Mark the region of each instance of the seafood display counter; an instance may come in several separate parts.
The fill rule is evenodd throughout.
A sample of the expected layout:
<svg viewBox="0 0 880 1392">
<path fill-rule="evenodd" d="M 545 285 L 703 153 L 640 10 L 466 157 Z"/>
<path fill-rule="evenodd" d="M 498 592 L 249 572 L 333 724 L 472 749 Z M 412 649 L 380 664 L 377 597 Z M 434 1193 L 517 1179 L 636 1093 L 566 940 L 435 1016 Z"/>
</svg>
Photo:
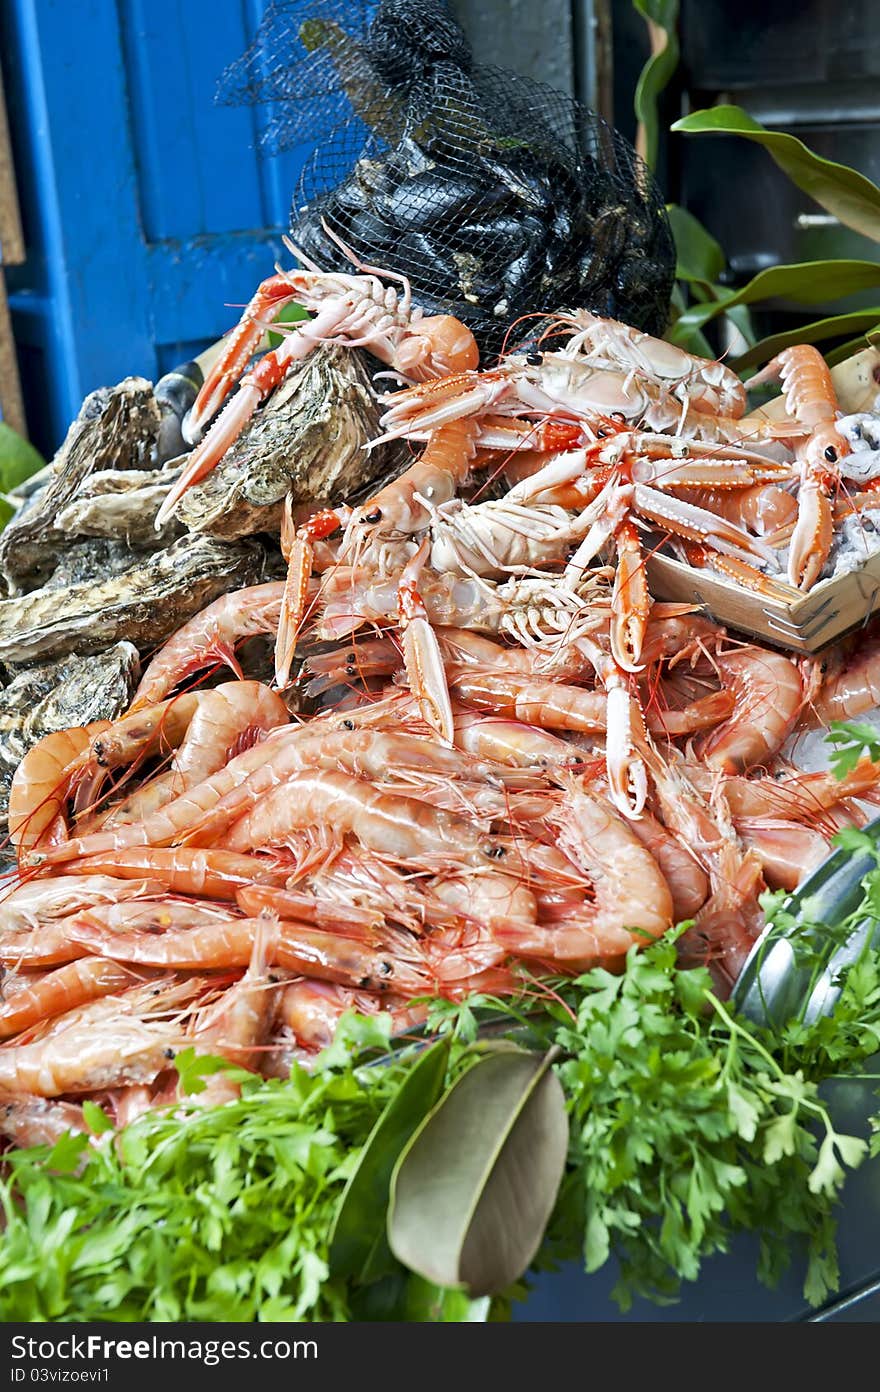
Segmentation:
<svg viewBox="0 0 880 1392">
<path fill-rule="evenodd" d="M 17 1319 L 487 1319 L 610 1319 L 614 1263 L 639 1320 L 685 1283 L 680 1318 L 800 1319 L 876 1282 L 877 1172 L 865 1135 L 880 1022 L 879 900 L 880 698 L 880 352 L 870 347 L 832 370 L 813 343 L 787 341 L 746 381 L 726 362 L 664 340 L 677 262 L 663 197 L 632 148 L 579 103 L 475 64 L 447 7 L 384 0 L 358 33 L 314 16 L 292 36 L 358 116 L 356 156 L 341 168 L 352 126 L 320 147 L 294 209 L 290 261 L 257 286 L 238 323 L 210 352 L 152 382 L 133 376 L 89 394 L 53 462 L 13 492 L 14 514 L 0 537 L 0 779 L 11 863 L 0 887 L 0 1186 L 8 1226 L 0 1258 L 0 1309 Z M 756 1021 L 737 994 L 742 972 L 778 933 L 822 976 L 829 946 L 846 951 L 827 1011 Z M 233 76 L 246 90 L 262 74 L 260 52 L 243 57 Z M 756 1296 L 754 1263 L 778 1292 Z"/>
</svg>

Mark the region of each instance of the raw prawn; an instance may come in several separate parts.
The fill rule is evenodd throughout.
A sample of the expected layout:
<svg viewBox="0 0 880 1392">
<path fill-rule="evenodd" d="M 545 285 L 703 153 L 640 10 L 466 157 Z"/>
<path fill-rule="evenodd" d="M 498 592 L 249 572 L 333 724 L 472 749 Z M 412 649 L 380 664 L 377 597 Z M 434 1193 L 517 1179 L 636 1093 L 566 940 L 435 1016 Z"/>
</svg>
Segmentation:
<svg viewBox="0 0 880 1392">
<path fill-rule="evenodd" d="M 82 958 L 40 977 L 32 983 L 25 980 L 12 997 L 0 1004 L 0 1038 L 12 1036 L 47 1018 L 61 1014 L 85 1002 L 122 990 L 136 983 L 137 977 L 115 963 L 96 958 Z"/>
<path fill-rule="evenodd" d="M 560 331 L 570 333 L 563 350 L 565 356 L 584 359 L 600 368 L 621 369 L 645 378 L 671 393 L 676 399 L 701 412 L 738 418 L 744 414 L 747 404 L 746 391 L 738 376 L 721 362 L 694 356 L 665 340 L 657 339 L 626 324 L 579 309 L 570 314 L 560 314 L 553 317 L 545 331 L 545 337 Z"/>
<path fill-rule="evenodd" d="M 266 931 L 264 916 L 256 919 L 231 918 L 223 924 L 157 935 L 138 931 L 120 934 L 82 922 L 71 926 L 71 933 L 77 945 L 110 958 L 137 965 L 179 969 L 247 967 L 251 961 L 257 933 Z M 391 950 L 382 946 L 370 946 L 341 935 L 320 932 L 309 925 L 284 920 L 268 938 L 266 966 L 276 966 L 302 974 L 378 991 L 396 990 L 418 995 L 426 991 L 430 983 L 425 974 L 417 975 L 396 960 Z"/>
<path fill-rule="evenodd" d="M 718 671 L 727 689 L 733 692 L 736 703 L 732 716 L 708 737 L 701 754 L 710 767 L 729 773 L 735 773 L 764 763 L 776 754 L 793 728 L 804 701 L 804 689 L 800 673 L 792 661 L 779 653 L 753 646 L 744 647 L 715 657 Z"/>
<path fill-rule="evenodd" d="M 791 584 L 802 590 L 808 590 L 820 576 L 830 549 L 833 531 L 832 509 L 829 494 L 840 482 L 839 462 L 852 452 L 850 443 L 837 428 L 837 399 L 829 368 L 820 353 L 811 345 L 796 345 L 785 349 L 750 380 L 751 387 L 777 378 L 781 380 L 787 410 L 811 433 L 795 447 L 800 467 L 797 520 L 790 543 L 788 577 Z"/>
<path fill-rule="evenodd" d="M 422 1023 L 426 1017 L 428 1006 L 407 1006 L 403 999 L 387 995 L 380 996 L 364 991 L 357 991 L 335 984 L 305 979 L 289 983 L 282 989 L 279 1004 L 279 1016 L 301 1046 L 314 1051 L 327 1047 L 332 1043 L 340 1017 L 348 1010 L 363 1015 L 382 1013 L 391 1016 L 393 1034 L 399 1034 Z"/>
<path fill-rule="evenodd" d="M 875 635 L 860 643 L 855 652 L 832 665 L 810 707 L 811 723 L 826 725 L 833 721 L 847 720 L 880 706 L 880 636 Z"/>
<path fill-rule="evenodd" d="M 347 772 L 380 781 L 392 768 L 404 777 L 432 773 L 454 778 L 470 776 L 499 784 L 507 780 L 506 770 L 482 761 L 466 760 L 462 755 L 431 740 L 408 733 L 356 727 L 348 731 L 340 721 L 320 732 L 312 724 L 291 728 L 260 747 L 260 756 L 238 758 L 143 823 L 98 832 L 73 840 L 47 853 L 44 863 L 57 863 L 78 856 L 105 854 L 129 846 L 179 841 L 207 845 L 225 832 L 238 818 L 252 811 L 266 794 L 288 781 L 292 776 L 312 768 Z"/>
<path fill-rule="evenodd" d="M 256 366 L 241 378 L 239 389 L 188 461 L 156 517 L 157 528 L 163 525 L 188 487 L 206 475 L 226 452 L 260 404 L 283 379 L 294 362 L 306 357 L 316 344 L 330 338 L 353 347 L 365 346 L 396 370 L 419 381 L 477 367 L 479 350 L 468 328 L 450 315 L 426 317 L 414 306 L 407 278 L 363 263 L 325 224 L 326 234 L 339 245 L 360 275 L 325 273 L 290 242 L 286 243 L 307 269 L 277 273 L 259 287 L 201 389 L 187 422 L 187 432 L 194 441 L 225 399 L 263 335 L 266 316 L 294 300 L 317 314 L 287 330 L 282 345 L 264 355 Z M 383 284 L 379 277 L 396 281 L 404 288 L 402 294 Z"/>
<path fill-rule="evenodd" d="M 827 857 L 831 849 L 829 837 L 816 828 L 781 818 L 754 818 L 734 817 L 734 826 L 741 841 L 758 859 L 764 879 L 771 888 L 793 891 L 805 877 Z"/>
<path fill-rule="evenodd" d="M 243 978 L 227 989 L 216 1004 L 207 1009 L 196 1025 L 195 1036 L 198 1051 L 220 1056 L 236 1066 L 257 1071 L 260 1047 L 265 1043 L 274 1019 L 278 997 L 278 984 L 269 977 L 269 967 L 276 955 L 280 930 L 279 920 L 275 915 L 263 913 L 256 921 L 250 958 Z M 240 1095 L 240 1085 L 224 1073 L 211 1075 L 198 1099 L 202 1105 L 218 1105 Z"/>
<path fill-rule="evenodd" d="M 108 726 L 109 722 L 99 721 L 88 726 L 68 729 L 46 735 L 27 752 L 14 773 L 10 790 L 8 821 L 11 841 L 23 856 L 39 843 L 59 819 L 66 835 L 65 813 L 67 800 L 75 780 L 84 774 L 83 759 L 95 734 Z"/>
<path fill-rule="evenodd" d="M 0 893 L 0 937 L 12 931 L 33 929 L 82 909 L 101 904 L 113 906 L 120 901 L 129 901 L 163 892 L 163 886 L 157 881 L 146 878 L 130 881 L 122 881 L 109 875 L 65 875 L 49 879 L 43 878 L 14 881 L 8 892 Z"/>
<path fill-rule="evenodd" d="M 134 847 L 107 854 L 90 856 L 68 864 L 69 873 L 89 875 L 112 871 L 122 879 L 148 877 L 164 885 L 167 892 L 193 895 L 232 901 L 238 889 L 254 883 L 283 884 L 288 871 L 250 855 L 233 854 L 229 850 L 209 849 Z"/>
<path fill-rule="evenodd" d="M 22 1094 L 45 1097 L 96 1092 L 113 1087 L 150 1082 L 172 1061 L 182 1032 L 173 1019 L 160 1019 L 203 988 L 199 979 L 181 983 L 172 980 L 158 992 L 152 986 L 97 1000 L 54 1021 L 42 1037 L 29 1044 L 10 1044 L 0 1049 L 0 1095 L 15 1098 Z"/>
<path fill-rule="evenodd" d="M 653 857 L 661 871 L 671 894 L 674 918 L 678 922 L 694 917 L 705 901 L 709 892 L 708 878 L 687 846 L 673 835 L 660 821 L 646 810 L 640 817 L 631 821 L 630 825 L 637 838 Z"/>
<path fill-rule="evenodd" d="M 633 943 L 644 944 L 662 934 L 672 923 L 673 906 L 670 891 L 655 859 L 609 803 L 587 791 L 584 786 L 573 782 L 559 817 L 558 844 L 582 870 L 592 884 L 592 896 L 585 899 L 573 919 L 548 926 L 504 926 L 493 930 L 494 939 L 516 955 L 537 958 L 568 971 L 580 971 L 599 964 L 619 964 Z"/>
<path fill-rule="evenodd" d="M 50 1101 L 41 1097 L 23 1096 L 15 1099 L 0 1102 L 0 1134 L 12 1140 L 17 1147 L 24 1148 L 41 1145 L 54 1145 L 67 1133 L 80 1134 L 88 1132 L 81 1106 L 73 1103 Z"/>
<path fill-rule="evenodd" d="M 259 805 L 232 828 L 224 843 L 232 851 L 282 844 L 296 831 L 321 828 L 339 838 L 352 833 L 367 848 L 401 860 L 417 859 L 428 860 L 441 854 L 455 863 L 483 866 L 505 854 L 504 847 L 463 818 L 435 809 L 413 797 L 390 797 L 363 781 L 341 773 L 323 771 L 298 775 L 266 796 Z"/>
<path fill-rule="evenodd" d="M 230 592 L 212 603 L 182 626 L 150 662 L 137 689 L 130 710 L 136 711 L 160 701 L 185 677 L 207 666 L 223 662 L 240 677 L 240 671 L 234 657 L 234 645 L 244 638 L 260 634 L 275 634 L 278 626 L 285 583 L 278 581 Z"/>
</svg>

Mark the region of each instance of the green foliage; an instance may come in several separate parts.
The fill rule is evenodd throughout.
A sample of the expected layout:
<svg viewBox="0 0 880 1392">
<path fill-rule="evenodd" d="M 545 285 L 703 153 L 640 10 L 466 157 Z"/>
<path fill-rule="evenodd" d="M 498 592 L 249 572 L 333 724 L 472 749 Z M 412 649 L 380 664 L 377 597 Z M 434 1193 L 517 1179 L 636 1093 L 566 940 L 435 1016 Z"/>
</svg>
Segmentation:
<svg viewBox="0 0 880 1392">
<path fill-rule="evenodd" d="M 738 1230 L 759 1235 L 761 1279 L 774 1281 L 800 1242 L 806 1254 L 805 1297 L 816 1303 L 837 1286 L 834 1207 L 847 1171 L 862 1162 L 866 1142 L 836 1130 L 817 1090 L 821 1080 L 856 1070 L 880 1045 L 880 955 L 870 949 L 850 968 L 833 1015 L 808 1025 L 795 1019 L 775 1036 L 736 1016 L 715 996 L 708 972 L 677 969 L 675 932 L 640 952 L 632 948 L 621 976 L 597 969 L 574 981 L 558 981 L 538 1010 L 533 995 L 510 1003 L 483 996 L 477 1009 L 438 1004 L 435 1015 L 449 1043 L 449 1078 L 473 1076 L 485 1046 L 464 1041 L 471 1031 L 510 1033 L 536 1051 L 562 1050 L 553 1067 L 565 1094 L 570 1140 L 564 1181 L 536 1265 L 579 1254 L 590 1272 L 616 1254 L 621 1267 L 616 1296 L 625 1309 L 635 1294 L 673 1300 L 682 1281 L 696 1280 L 705 1257 L 726 1250 Z M 0 1319 L 14 1320 L 486 1319 L 490 1306 L 411 1275 L 396 1261 L 331 1269 L 330 1235 L 357 1189 L 349 1184 L 398 1099 L 406 1096 L 407 1123 L 436 1097 L 440 1055 L 407 1050 L 375 1057 L 387 1036 L 374 1022 L 350 1016 L 312 1074 L 295 1067 L 289 1081 L 246 1080 L 240 1100 L 210 1110 L 191 1103 L 176 1111 L 147 1115 L 113 1137 L 94 1111 L 88 1118 L 94 1137 L 67 1136 L 55 1146 L 11 1152 L 0 1190 L 7 1226 L 0 1252 Z M 857 914 L 880 916 L 880 875 L 874 843 L 867 837 L 875 865 Z M 184 1059 L 183 1071 L 190 1084 L 215 1064 Z M 384 1156 L 379 1144 L 370 1165 L 385 1174 L 399 1137 Z M 461 1135 L 461 1154 L 470 1154 L 474 1125 Z M 384 1216 L 382 1175 L 375 1207 Z"/>
<path fill-rule="evenodd" d="M 848 295 L 880 286 L 880 262 L 835 259 L 814 261 L 784 266 L 774 266 L 761 271 L 744 286 L 716 302 L 695 306 L 687 311 L 678 324 L 685 322 L 690 327 L 701 328 L 713 318 L 737 305 L 758 303 L 771 299 L 783 298 L 806 304 L 820 303 L 826 299 Z"/>
<path fill-rule="evenodd" d="M 335 1210 L 367 1136 L 409 1067 L 403 1062 L 380 1069 L 329 1067 L 311 1074 L 295 1067 L 290 1081 L 245 1081 L 240 1099 L 215 1108 L 191 1108 L 146 1114 L 114 1138 L 67 1137 L 57 1145 L 13 1152 L 0 1188 L 7 1226 L 0 1252 L 0 1317 L 4 1321 L 67 1320 L 330 1320 L 350 1318 L 350 1291 L 345 1282 L 328 1276 L 328 1243 Z"/>
<path fill-rule="evenodd" d="M 869 179 L 852 169 L 819 156 L 792 135 L 768 130 L 738 106 L 722 104 L 709 109 L 691 113 L 671 125 L 672 132 L 696 134 L 703 133 L 737 135 L 762 145 L 793 183 L 846 226 L 874 241 L 880 242 L 880 189 Z"/>
<path fill-rule="evenodd" d="M 635 114 L 644 131 L 644 153 L 646 162 L 653 171 L 656 165 L 659 137 L 658 98 L 676 71 L 679 59 L 679 47 L 677 33 L 679 6 L 678 0 L 633 0 L 634 7 L 663 37 L 664 43 L 646 62 L 639 77 L 634 98 Z"/>
<path fill-rule="evenodd" d="M 830 723 L 825 741 L 834 748 L 830 756 L 830 768 L 836 778 L 841 779 L 854 770 L 862 758 L 867 755 L 874 762 L 880 761 L 880 730 L 868 723 L 835 721 Z"/>
<path fill-rule="evenodd" d="M 853 169 L 818 156 L 792 135 L 769 131 L 736 105 L 723 105 L 690 114 L 671 125 L 673 133 L 737 135 L 761 144 L 793 182 L 845 225 L 874 242 L 880 241 L 880 188 Z M 880 267 L 875 260 L 833 259 L 767 268 L 734 293 L 710 293 L 707 286 L 675 321 L 670 338 L 695 351 L 696 336 L 713 318 L 774 299 L 784 299 L 794 305 L 808 305 L 846 297 L 880 285 Z M 792 332 L 772 335 L 751 344 L 732 364 L 739 372 L 764 362 L 793 342 L 818 343 L 856 333 L 828 356 L 832 365 L 865 347 L 875 330 L 880 330 L 880 309 L 863 308 L 826 316 Z"/>
<path fill-rule="evenodd" d="M 726 259 L 720 245 L 692 213 L 678 205 L 670 204 L 667 209 L 676 247 L 677 258 L 676 275 L 678 279 L 709 289 L 713 287 L 725 270 Z"/>
<path fill-rule="evenodd" d="M 308 312 L 301 306 L 295 303 L 290 303 L 283 306 L 274 317 L 273 322 L 281 324 L 295 323 L 309 318 Z M 267 343 L 270 350 L 274 349 L 280 346 L 284 339 L 285 335 L 270 331 L 267 334 Z"/>
<path fill-rule="evenodd" d="M 45 462 L 42 457 L 32 445 L 4 422 L 0 420 L 0 529 L 2 529 L 14 514 L 15 509 L 2 495 L 7 494 L 45 466 Z"/>
<path fill-rule="evenodd" d="M 861 1138 L 837 1134 L 817 1091 L 819 1078 L 803 1070 L 793 1041 L 785 1064 L 776 1058 L 777 1041 L 732 1015 L 714 994 L 706 971 L 677 971 L 673 940 L 630 955 L 623 977 L 595 970 L 579 982 L 585 993 L 577 1009 L 576 1025 L 558 1030 L 555 1037 L 571 1056 L 559 1069 L 569 1102 L 573 1138 L 568 1177 L 550 1232 L 550 1249 L 569 1255 L 573 1233 L 581 1230 L 586 1269 L 597 1270 L 614 1251 L 622 1272 L 615 1294 L 625 1309 L 635 1295 L 674 1299 L 682 1280 L 696 1280 L 706 1256 L 728 1250 L 733 1235 L 742 1229 L 760 1235 L 760 1277 L 771 1283 L 790 1260 L 794 1237 L 806 1244 L 805 1297 L 817 1303 L 836 1285 L 833 1206 L 847 1167 L 859 1164 L 866 1148 Z"/>
</svg>

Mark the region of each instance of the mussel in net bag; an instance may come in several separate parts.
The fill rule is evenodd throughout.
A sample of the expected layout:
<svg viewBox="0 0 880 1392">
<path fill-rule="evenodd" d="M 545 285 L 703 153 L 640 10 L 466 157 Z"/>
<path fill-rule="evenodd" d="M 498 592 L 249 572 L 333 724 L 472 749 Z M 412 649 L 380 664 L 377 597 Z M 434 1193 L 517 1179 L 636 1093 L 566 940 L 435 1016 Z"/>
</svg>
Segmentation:
<svg viewBox="0 0 880 1392">
<path fill-rule="evenodd" d="M 661 196 L 648 170 L 629 143 L 596 114 L 564 94 L 515 73 L 474 63 L 467 40 L 444 0 L 380 0 L 378 6 L 334 0 L 277 0 L 268 8 L 251 47 L 224 75 L 220 100 L 270 103 L 272 113 L 262 142 L 275 151 L 318 141 L 292 200 L 291 237 L 322 269 L 351 270 L 343 251 L 326 236 L 323 223 L 371 266 L 409 277 L 415 300 L 429 313 L 452 313 L 472 327 L 483 352 L 499 351 L 509 327 L 522 317 L 567 307 L 586 308 L 659 336 L 666 326 L 675 265 L 674 247 Z"/>
</svg>

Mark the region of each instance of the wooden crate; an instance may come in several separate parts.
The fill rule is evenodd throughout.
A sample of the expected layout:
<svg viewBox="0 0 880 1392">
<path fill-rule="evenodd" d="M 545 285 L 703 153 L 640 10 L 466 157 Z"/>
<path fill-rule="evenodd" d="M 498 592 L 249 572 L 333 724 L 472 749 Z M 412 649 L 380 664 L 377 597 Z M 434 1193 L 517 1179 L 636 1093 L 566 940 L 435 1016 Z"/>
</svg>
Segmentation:
<svg viewBox="0 0 880 1392">
<path fill-rule="evenodd" d="M 880 609 L 880 551 L 868 557 L 862 567 L 832 579 L 821 581 L 805 594 L 784 584 L 780 588 L 790 591 L 790 601 L 771 599 L 738 585 L 709 570 L 701 570 L 657 553 L 648 560 L 647 571 L 650 588 L 655 598 L 700 604 L 720 623 L 780 647 L 802 653 L 815 653 L 861 624 Z M 873 410 L 880 395 L 880 351 L 870 348 L 831 370 L 842 411 L 849 413 Z M 784 410 L 780 396 L 752 415 L 776 417 Z"/>
</svg>

